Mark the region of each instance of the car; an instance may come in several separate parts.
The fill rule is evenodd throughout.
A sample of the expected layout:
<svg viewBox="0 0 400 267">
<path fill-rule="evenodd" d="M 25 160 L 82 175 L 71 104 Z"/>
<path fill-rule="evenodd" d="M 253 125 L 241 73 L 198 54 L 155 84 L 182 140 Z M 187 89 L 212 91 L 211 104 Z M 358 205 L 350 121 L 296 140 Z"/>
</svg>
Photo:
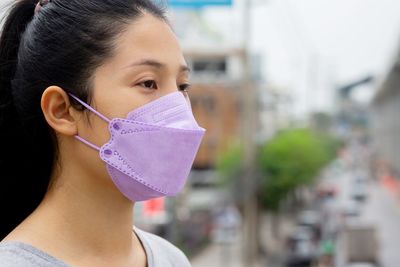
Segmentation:
<svg viewBox="0 0 400 267">
<path fill-rule="evenodd" d="M 368 194 L 367 189 L 367 185 L 362 183 L 357 183 L 353 185 L 351 192 L 351 198 L 360 202 L 364 202 L 367 198 Z"/>
<path fill-rule="evenodd" d="M 359 216 L 361 212 L 361 208 L 359 203 L 356 201 L 351 199 L 351 200 L 345 202 L 342 206 L 342 214 L 346 217 L 355 217 Z"/>
<path fill-rule="evenodd" d="M 292 233 L 288 238 L 287 245 L 287 254 L 285 258 L 285 267 L 308 267 L 313 266 L 317 259 L 318 249 L 316 243 L 314 239 L 314 233 L 309 227 L 305 226 L 298 226 Z"/>
<path fill-rule="evenodd" d="M 337 194 L 337 187 L 331 184 L 327 183 L 322 183 L 317 187 L 316 191 L 317 195 L 320 199 L 325 199 L 334 198 Z"/>
<path fill-rule="evenodd" d="M 348 223 L 345 228 L 343 233 L 344 241 L 344 247 L 346 252 L 346 258 L 347 262 L 352 264 L 359 263 L 368 263 L 376 265 L 374 266 L 379 266 L 379 244 L 378 240 L 377 229 L 375 225 L 359 221 L 353 221 L 352 223 Z"/>
<path fill-rule="evenodd" d="M 314 210 L 305 210 L 301 212 L 300 213 L 298 217 L 297 224 L 297 225 L 302 226 L 308 227 L 312 230 L 314 238 L 317 242 L 320 239 L 321 235 L 321 218 L 320 213 Z"/>
</svg>

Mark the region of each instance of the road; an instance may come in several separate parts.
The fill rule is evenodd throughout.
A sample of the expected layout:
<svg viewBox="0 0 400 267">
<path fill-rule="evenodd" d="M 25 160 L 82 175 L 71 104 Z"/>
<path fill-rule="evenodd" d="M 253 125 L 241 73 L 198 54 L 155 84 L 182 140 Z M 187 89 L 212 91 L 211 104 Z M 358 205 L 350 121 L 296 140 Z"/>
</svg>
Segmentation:
<svg viewBox="0 0 400 267">
<path fill-rule="evenodd" d="M 365 202 L 360 205 L 360 214 L 352 219 L 364 223 L 372 224 L 376 226 L 379 245 L 379 249 L 378 253 L 380 262 L 380 267 L 400 267 L 400 197 L 395 195 L 392 190 L 389 190 L 382 182 L 369 179 L 367 193 L 368 191 L 368 197 Z M 208 266 L 217 266 L 232 267 L 241 266 L 241 251 L 240 240 L 228 247 L 212 244 L 196 257 L 192 261 L 193 267 Z M 352 190 L 355 177 L 368 177 L 368 173 L 362 164 L 355 168 L 342 167 L 334 168 L 328 168 L 326 175 L 327 179 L 335 184 L 339 190 L 335 201 L 338 209 L 342 208 L 348 204 L 351 199 Z M 343 244 L 340 237 L 336 247 L 337 254 L 335 267 L 368 267 L 374 265 L 364 264 L 348 264 L 345 260 L 345 253 Z M 270 260 L 268 266 L 274 266 Z M 285 250 L 280 248 L 282 252 Z"/>
<path fill-rule="evenodd" d="M 380 259 L 381 267 L 400 267 L 400 251 L 399 247 L 400 237 L 400 198 L 396 195 L 379 181 L 370 181 L 368 188 L 368 198 L 361 208 L 361 212 L 357 220 L 364 223 L 372 224 L 376 226 L 379 246 L 378 254 Z M 338 182 L 340 189 L 340 193 L 337 201 L 342 204 L 347 202 L 350 197 L 352 185 L 354 177 L 361 174 L 366 173 L 364 169 L 351 170 L 343 171 L 342 175 L 338 175 Z M 345 263 L 343 247 L 339 240 L 338 245 L 338 250 L 337 267 L 343 267 L 356 266 L 355 264 L 351 265 Z"/>
</svg>

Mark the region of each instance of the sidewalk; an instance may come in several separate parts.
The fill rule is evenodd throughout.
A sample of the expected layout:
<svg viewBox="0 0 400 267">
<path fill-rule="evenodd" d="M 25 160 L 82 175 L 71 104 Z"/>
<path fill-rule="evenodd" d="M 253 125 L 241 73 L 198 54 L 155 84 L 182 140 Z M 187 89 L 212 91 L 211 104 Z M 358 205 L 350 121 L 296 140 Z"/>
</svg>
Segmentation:
<svg viewBox="0 0 400 267">
<path fill-rule="evenodd" d="M 211 243 L 198 255 L 191 259 L 192 267 L 247 267 L 243 265 L 242 258 L 243 255 L 241 247 L 242 245 L 239 239 L 235 243 L 231 244 L 219 244 Z M 260 262 L 254 267 L 265 267 L 265 265 Z"/>
<path fill-rule="evenodd" d="M 248 267 L 242 263 L 243 252 L 241 238 L 238 238 L 232 245 L 224 245 L 211 243 L 201 252 L 193 258 L 191 260 L 192 267 Z M 280 239 L 276 240 L 272 235 L 270 218 L 263 213 L 261 220 L 260 234 L 262 239 L 262 244 L 267 253 L 267 258 L 260 258 L 255 267 L 274 267 L 281 266 L 280 262 L 282 254 L 285 250 L 284 245 L 285 237 L 293 228 L 293 222 L 289 219 L 283 216 L 280 223 Z"/>
</svg>

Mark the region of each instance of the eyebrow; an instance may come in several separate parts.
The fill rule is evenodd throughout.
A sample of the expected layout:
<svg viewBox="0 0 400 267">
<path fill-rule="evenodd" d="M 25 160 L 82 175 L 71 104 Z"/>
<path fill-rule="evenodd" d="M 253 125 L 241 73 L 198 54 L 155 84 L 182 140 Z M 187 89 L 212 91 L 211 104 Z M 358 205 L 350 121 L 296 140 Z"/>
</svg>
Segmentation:
<svg viewBox="0 0 400 267">
<path fill-rule="evenodd" d="M 144 59 L 137 62 L 132 63 L 125 67 L 126 68 L 128 68 L 136 66 L 149 66 L 154 67 L 160 69 L 164 69 L 166 68 L 166 64 L 160 62 L 155 60 L 149 59 Z M 179 69 L 181 73 L 182 72 L 191 72 L 191 69 L 186 65 L 181 65 Z"/>
</svg>

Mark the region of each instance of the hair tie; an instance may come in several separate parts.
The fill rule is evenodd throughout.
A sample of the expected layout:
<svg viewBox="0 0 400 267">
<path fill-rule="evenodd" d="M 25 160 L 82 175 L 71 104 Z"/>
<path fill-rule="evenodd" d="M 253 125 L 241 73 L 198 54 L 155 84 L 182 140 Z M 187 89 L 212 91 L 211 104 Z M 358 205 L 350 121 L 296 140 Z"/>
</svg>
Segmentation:
<svg viewBox="0 0 400 267">
<path fill-rule="evenodd" d="M 39 1 L 36 5 L 35 9 L 35 13 L 38 13 L 41 9 L 41 8 L 50 2 L 52 1 L 50 0 L 39 0 Z"/>
</svg>

